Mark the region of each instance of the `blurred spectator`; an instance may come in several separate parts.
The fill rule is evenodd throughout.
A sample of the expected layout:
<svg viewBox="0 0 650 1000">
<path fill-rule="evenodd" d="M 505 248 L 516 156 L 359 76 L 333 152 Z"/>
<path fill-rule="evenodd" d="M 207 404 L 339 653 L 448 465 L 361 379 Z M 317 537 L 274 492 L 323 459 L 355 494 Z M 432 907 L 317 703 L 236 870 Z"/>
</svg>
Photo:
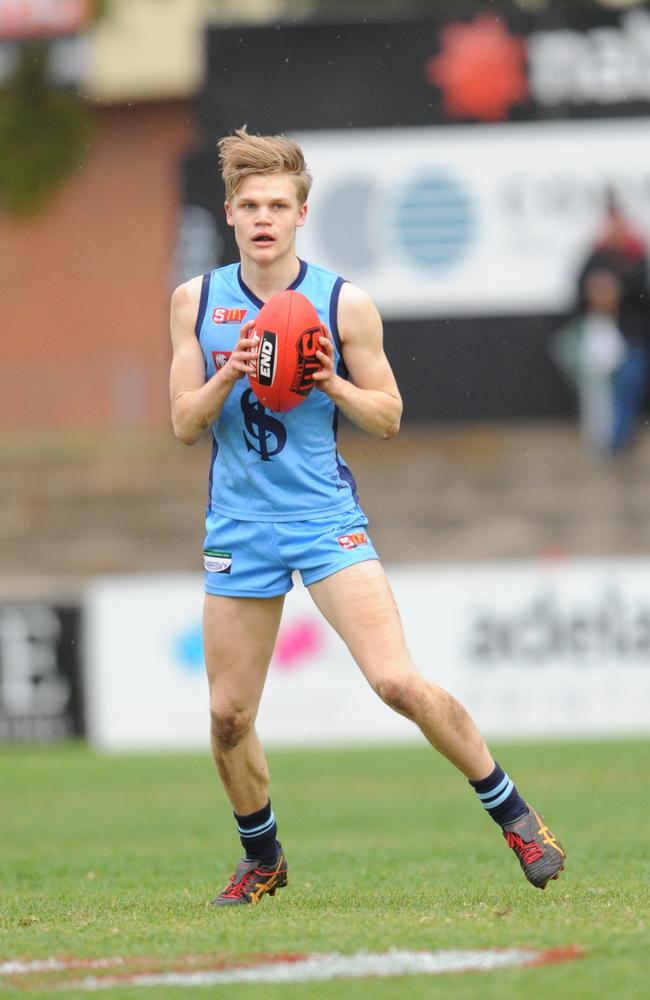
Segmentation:
<svg viewBox="0 0 650 1000">
<path fill-rule="evenodd" d="M 644 238 L 626 218 L 613 194 L 609 192 L 606 205 L 606 218 L 602 233 L 582 264 L 577 281 L 576 319 L 556 333 L 551 346 L 553 356 L 560 367 L 574 384 L 578 395 L 582 431 L 586 442 L 603 454 L 613 454 L 629 446 L 634 440 L 644 402 L 649 369 L 650 303 L 647 248 Z"/>
</svg>

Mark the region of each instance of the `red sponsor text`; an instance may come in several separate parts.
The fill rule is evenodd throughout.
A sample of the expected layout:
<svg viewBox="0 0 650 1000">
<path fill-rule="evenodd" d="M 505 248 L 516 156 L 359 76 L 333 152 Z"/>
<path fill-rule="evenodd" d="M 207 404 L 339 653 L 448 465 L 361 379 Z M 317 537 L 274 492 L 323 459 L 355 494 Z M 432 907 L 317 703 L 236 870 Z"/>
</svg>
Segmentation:
<svg viewBox="0 0 650 1000">
<path fill-rule="evenodd" d="M 241 324 L 246 316 L 248 309 L 241 308 L 215 307 L 212 313 L 212 321 L 217 324 L 227 323 L 228 324 Z"/>
</svg>

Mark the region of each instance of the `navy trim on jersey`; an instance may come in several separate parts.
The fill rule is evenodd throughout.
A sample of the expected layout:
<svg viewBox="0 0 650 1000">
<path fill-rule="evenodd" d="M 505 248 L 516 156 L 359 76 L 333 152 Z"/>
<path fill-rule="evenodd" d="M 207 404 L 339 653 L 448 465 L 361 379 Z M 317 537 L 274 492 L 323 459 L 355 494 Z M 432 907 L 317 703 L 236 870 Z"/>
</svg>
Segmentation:
<svg viewBox="0 0 650 1000">
<path fill-rule="evenodd" d="M 355 502 L 359 503 L 358 487 L 353 474 L 349 468 L 342 460 L 337 450 L 336 459 L 337 469 L 340 479 L 348 484 Z M 335 407 L 332 428 L 335 444 L 337 443 L 338 433 L 339 416 L 340 412 L 337 406 Z"/>
<path fill-rule="evenodd" d="M 196 335 L 200 340 L 200 334 L 207 307 L 208 298 L 210 285 L 211 273 L 203 274 L 200 298 L 197 319 L 195 326 L 195 331 Z"/>
<path fill-rule="evenodd" d="M 238 282 L 242 291 L 252 301 L 254 305 L 261 309 L 265 303 L 245 284 L 241 274 L 241 263 L 237 271 Z M 307 263 L 299 258 L 300 267 L 296 279 L 289 285 L 287 290 L 295 290 L 302 282 L 307 271 Z"/>
<path fill-rule="evenodd" d="M 208 487 L 208 507 L 210 507 L 212 502 L 213 482 L 215 462 L 218 454 L 219 448 L 218 443 L 213 433 L 212 436 L 212 446 L 210 464 Z"/>
<path fill-rule="evenodd" d="M 354 477 L 348 466 L 344 464 L 337 454 L 337 467 L 339 475 L 342 481 L 347 483 L 350 489 L 352 495 L 356 503 L 359 503 L 359 499 L 358 488 Z"/>
<path fill-rule="evenodd" d="M 349 378 L 349 373 L 343 357 L 340 333 L 338 325 L 338 306 L 341 289 L 346 280 L 340 277 L 333 288 L 330 303 L 330 329 L 334 338 L 334 342 L 339 354 L 339 360 L 337 364 L 336 373 L 345 380 Z"/>
<path fill-rule="evenodd" d="M 329 327 L 333 337 L 336 348 L 341 354 L 341 346 L 340 335 L 338 325 L 338 306 L 341 289 L 345 279 L 339 277 L 334 285 L 331 295 L 329 313 Z"/>
<path fill-rule="evenodd" d="M 307 263 L 298 257 L 300 267 L 299 272 L 294 282 L 290 285 L 288 290 L 293 290 L 297 289 L 302 282 L 304 278 L 307 271 Z"/>
<path fill-rule="evenodd" d="M 237 276 L 240 287 L 243 292 L 259 310 L 263 307 L 264 303 L 245 283 L 241 275 L 241 263 L 237 270 Z"/>
<path fill-rule="evenodd" d="M 349 374 L 343 358 L 338 320 L 338 306 L 342 287 L 345 282 L 345 278 L 339 277 L 336 281 L 331 293 L 329 315 L 329 324 L 334 342 L 339 354 L 339 359 L 336 370 L 337 375 L 347 380 Z M 354 477 L 348 466 L 344 464 L 337 452 L 337 470 L 342 481 L 348 484 L 355 501 L 359 503 L 358 488 Z M 338 437 L 339 409 L 335 407 L 332 429 L 335 441 Z"/>
</svg>

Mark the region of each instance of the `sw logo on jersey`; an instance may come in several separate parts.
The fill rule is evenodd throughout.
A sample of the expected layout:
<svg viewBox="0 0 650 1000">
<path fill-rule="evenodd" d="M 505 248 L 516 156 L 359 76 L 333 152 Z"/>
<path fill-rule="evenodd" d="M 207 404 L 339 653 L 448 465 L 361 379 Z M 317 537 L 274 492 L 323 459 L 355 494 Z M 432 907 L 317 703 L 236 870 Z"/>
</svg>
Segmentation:
<svg viewBox="0 0 650 1000">
<path fill-rule="evenodd" d="M 211 352 L 213 361 L 216 371 L 218 371 L 225 366 L 230 357 L 232 352 L 223 352 L 214 350 Z"/>
<path fill-rule="evenodd" d="M 365 532 L 359 531 L 337 537 L 339 545 L 345 549 L 353 549 L 360 545 L 364 545 L 368 544 L 368 538 Z"/>
<path fill-rule="evenodd" d="M 217 324 L 227 323 L 228 324 L 242 324 L 248 310 L 244 308 L 237 308 L 217 307 L 213 309 L 212 317 L 212 321 Z"/>
</svg>

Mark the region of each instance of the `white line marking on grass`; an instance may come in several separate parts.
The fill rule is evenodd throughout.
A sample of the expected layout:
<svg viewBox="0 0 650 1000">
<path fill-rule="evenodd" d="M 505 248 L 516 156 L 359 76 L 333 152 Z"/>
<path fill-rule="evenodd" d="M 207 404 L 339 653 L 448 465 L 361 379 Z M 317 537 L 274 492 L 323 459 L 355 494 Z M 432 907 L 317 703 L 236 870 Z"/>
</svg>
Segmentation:
<svg viewBox="0 0 650 1000">
<path fill-rule="evenodd" d="M 435 975 L 451 973 L 491 971 L 505 968 L 540 965 L 580 957 L 583 953 L 578 947 L 547 951 L 529 948 L 421 951 L 391 950 L 385 953 L 360 952 L 350 955 L 336 953 L 307 956 L 256 956 L 256 964 L 226 966 L 213 960 L 213 967 L 190 971 L 186 966 L 197 960 L 190 957 L 175 961 L 181 966 L 185 961 L 185 968 L 86 977 L 82 979 L 48 984 L 51 991 L 59 989 L 105 990 L 121 986 L 150 987 L 181 986 L 192 987 L 213 986 L 242 983 L 286 983 L 415 975 Z M 0 973 L 9 976 L 51 972 L 107 969 L 147 960 L 115 958 L 111 959 L 56 959 L 28 962 L 6 962 L 0 965 Z M 155 967 L 156 960 L 148 960 L 149 968 Z"/>
<path fill-rule="evenodd" d="M 23 961 L 17 960 L 0 962 L 0 975 L 20 975 L 47 972 L 56 972 L 74 970 L 86 970 L 111 968 L 124 965 L 124 960 L 121 956 L 113 958 L 88 959 L 78 958 L 50 958 L 42 960 L 35 960 Z"/>
</svg>

